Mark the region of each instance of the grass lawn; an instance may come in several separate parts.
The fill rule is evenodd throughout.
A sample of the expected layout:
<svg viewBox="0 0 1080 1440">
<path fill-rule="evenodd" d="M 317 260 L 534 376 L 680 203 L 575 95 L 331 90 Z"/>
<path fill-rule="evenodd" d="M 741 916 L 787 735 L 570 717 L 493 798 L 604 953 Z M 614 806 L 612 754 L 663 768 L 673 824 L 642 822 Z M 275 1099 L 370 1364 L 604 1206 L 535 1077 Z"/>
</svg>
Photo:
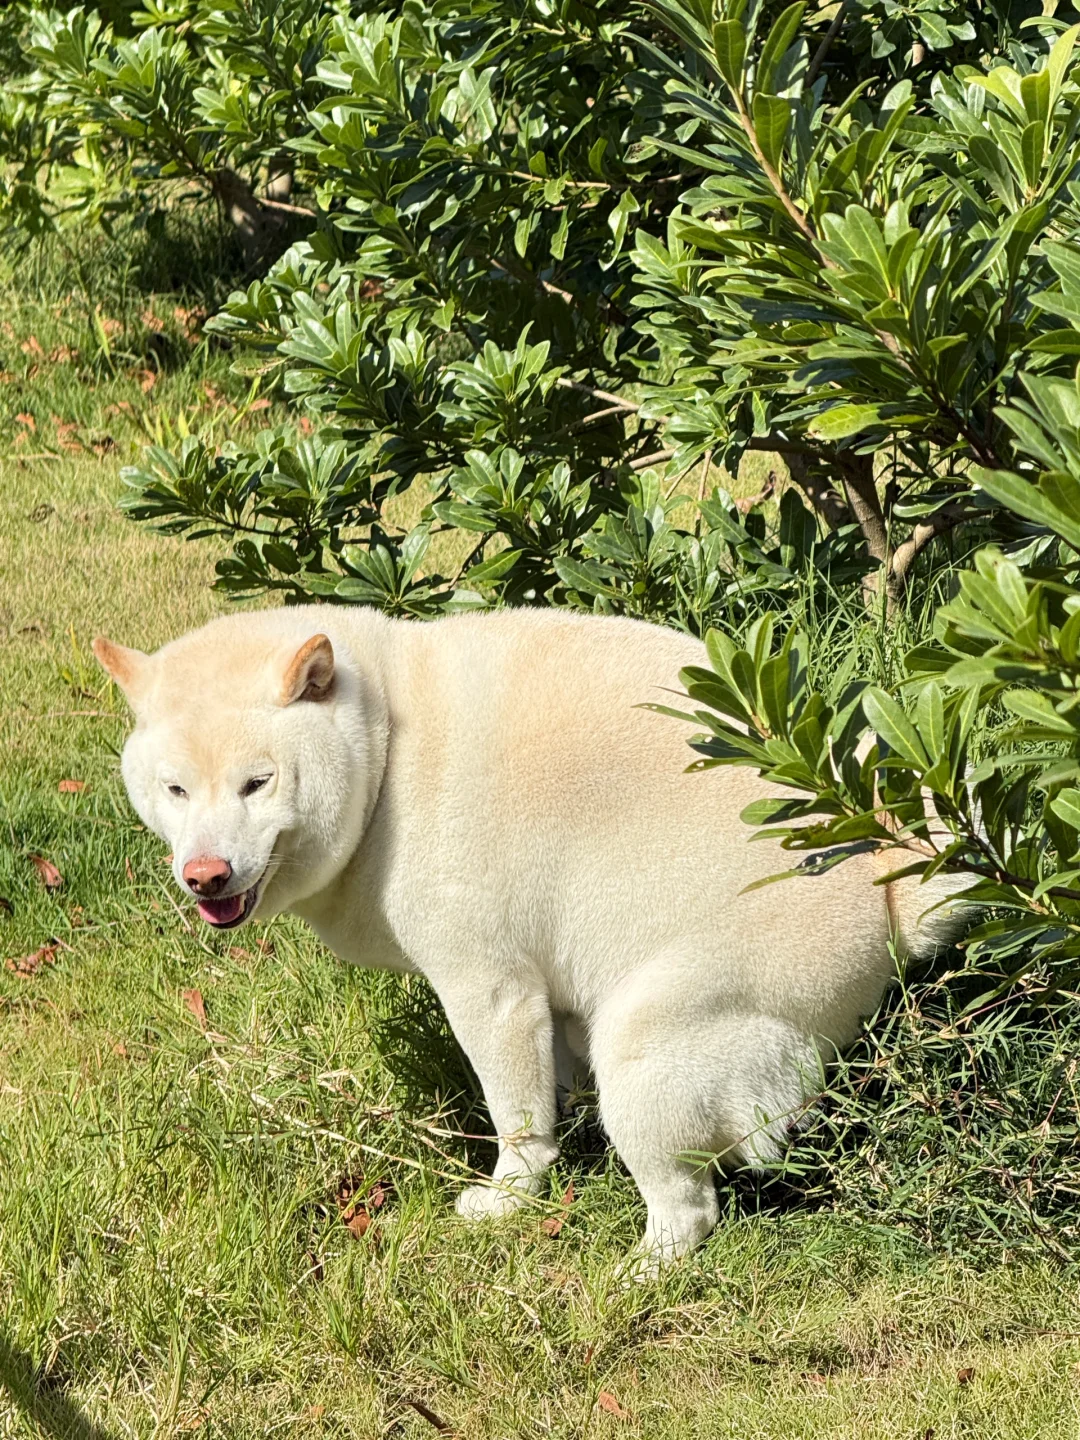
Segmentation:
<svg viewBox="0 0 1080 1440">
<path fill-rule="evenodd" d="M 470 1166 L 489 1163 L 488 1147 L 459 1133 L 481 1124 L 465 1071 L 421 988 L 344 969 L 291 921 L 214 937 L 176 905 L 160 845 L 134 821 L 116 765 L 128 717 L 88 653 L 95 632 L 149 648 L 213 615 L 212 547 L 152 536 L 118 515 L 119 465 L 140 438 L 125 403 L 153 428 L 192 400 L 191 377 L 155 381 L 117 370 L 94 387 L 62 358 L 36 384 L 34 355 L 21 351 L 0 388 L 0 945 L 0 1060 L 0 1435 L 102 1440 L 172 1435 L 408 1437 L 738 1437 L 1009 1440 L 1080 1435 L 1080 1293 L 1073 1273 L 1050 1260 L 985 1250 L 979 1266 L 926 1249 L 899 1230 L 796 1204 L 766 1214 L 740 1195 L 706 1247 L 655 1285 L 621 1288 L 614 1272 L 644 1219 L 634 1188 L 589 1130 L 572 1135 L 546 1201 L 513 1220 L 472 1229 L 452 1214 L 451 1196 Z"/>
</svg>

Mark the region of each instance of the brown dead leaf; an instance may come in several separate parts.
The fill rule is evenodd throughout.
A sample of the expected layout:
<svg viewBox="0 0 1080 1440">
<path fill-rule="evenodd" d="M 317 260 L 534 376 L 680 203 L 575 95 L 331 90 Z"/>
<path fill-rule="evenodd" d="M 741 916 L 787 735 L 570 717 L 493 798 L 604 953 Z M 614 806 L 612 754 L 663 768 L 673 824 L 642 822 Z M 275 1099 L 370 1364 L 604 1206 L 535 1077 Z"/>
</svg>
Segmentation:
<svg viewBox="0 0 1080 1440">
<path fill-rule="evenodd" d="M 156 371 L 149 369 L 141 369 L 137 374 L 141 390 L 145 393 L 149 393 L 156 383 L 158 376 Z"/>
<path fill-rule="evenodd" d="M 20 349 L 23 354 L 29 356 L 34 356 L 40 358 L 44 358 L 44 352 L 42 347 L 36 336 L 32 335 L 28 339 L 21 343 Z"/>
<path fill-rule="evenodd" d="M 31 855 L 30 859 L 46 889 L 51 891 L 60 888 L 64 883 L 64 878 L 55 865 L 43 856 L 39 855 Z"/>
<path fill-rule="evenodd" d="M 124 866 L 125 864 L 125 873 L 128 883 L 133 884 L 135 883 L 135 877 L 129 857 L 125 857 Z"/>
<path fill-rule="evenodd" d="M 71 421 L 63 421 L 58 415 L 52 415 L 51 419 L 61 448 L 70 452 L 81 452 L 84 448 L 81 442 L 77 437 L 78 423 Z"/>
<path fill-rule="evenodd" d="M 371 1216 L 361 1207 L 350 1211 L 343 1215 L 343 1220 L 347 1229 L 355 1238 L 360 1239 L 365 1235 L 371 1224 Z"/>
<path fill-rule="evenodd" d="M 583 1355 L 582 1363 L 586 1368 L 591 1364 L 595 1353 L 595 1342 L 590 1342 L 587 1346 Z"/>
<path fill-rule="evenodd" d="M 123 329 L 122 322 L 114 318 L 99 316 L 101 327 L 105 334 L 110 337 L 119 334 Z"/>
<path fill-rule="evenodd" d="M 37 428 L 35 417 L 30 412 L 20 412 L 15 418 L 17 423 L 22 425 L 32 432 L 36 432 Z"/>
<path fill-rule="evenodd" d="M 112 1053 L 120 1058 L 128 1059 L 128 1052 L 125 1045 L 121 1040 L 112 1044 Z"/>
<path fill-rule="evenodd" d="M 19 957 L 9 957 L 5 962 L 6 968 L 20 978 L 29 978 L 36 974 L 43 966 L 54 964 L 60 947 L 56 942 L 50 941 L 43 945 L 35 952 Z"/>
<path fill-rule="evenodd" d="M 174 319 L 183 329 L 188 339 L 193 340 L 198 338 L 207 318 L 206 311 L 197 308 L 187 309 L 181 306 L 176 306 L 173 311 Z"/>
<path fill-rule="evenodd" d="M 365 1181 L 362 1173 L 344 1177 L 339 1184 L 336 1199 L 343 1222 L 352 1235 L 358 1239 L 365 1235 L 372 1223 L 372 1212 L 382 1207 L 392 1187 L 389 1181 L 378 1181 L 365 1190 Z"/>
<path fill-rule="evenodd" d="M 375 299 L 382 295 L 384 288 L 382 283 L 373 279 L 367 279 L 360 285 L 359 295 L 361 299 Z"/>
<path fill-rule="evenodd" d="M 631 1418 L 629 1413 L 611 1392 L 604 1390 L 599 1393 L 596 1404 L 607 1413 L 620 1420 L 627 1420 Z"/>
<path fill-rule="evenodd" d="M 962 1386 L 970 1384 L 975 1375 L 975 1368 L 970 1366 L 960 1369 L 957 1373 L 957 1383 Z"/>
<path fill-rule="evenodd" d="M 254 413 L 263 411 L 270 408 L 271 402 L 267 397 L 261 397 L 247 407 L 248 413 Z"/>
<path fill-rule="evenodd" d="M 560 1201 L 560 1213 L 556 1215 L 547 1217 L 541 1221 L 541 1229 L 543 1233 L 552 1238 L 558 1237 L 565 1223 L 571 1205 L 574 1199 L 574 1183 L 571 1179 Z"/>
<path fill-rule="evenodd" d="M 155 331 L 162 331 L 165 327 L 165 321 L 160 317 L 151 309 L 148 308 L 142 312 L 140 318 L 142 323 L 149 329 Z"/>
<path fill-rule="evenodd" d="M 199 1025 L 201 1030 L 206 1031 L 208 1027 L 207 1017 L 203 997 L 199 989 L 184 989 L 181 994 L 185 1006 L 194 1017 Z"/>
<path fill-rule="evenodd" d="M 314 1404 L 307 1407 L 304 1413 L 307 1418 L 318 1419 L 324 1417 L 327 1408 L 321 1404 Z"/>
<path fill-rule="evenodd" d="M 305 437 L 309 436 L 313 433 L 314 427 L 313 423 L 308 416 L 300 416 L 298 422 L 298 428 Z"/>
<path fill-rule="evenodd" d="M 83 792 L 86 788 L 86 782 L 81 780 L 73 779 L 63 779 L 58 782 L 58 792 L 64 794 L 75 794 Z"/>
<path fill-rule="evenodd" d="M 79 352 L 68 345 L 60 345 L 52 350 L 47 357 L 50 364 L 68 364 L 78 359 Z"/>
</svg>

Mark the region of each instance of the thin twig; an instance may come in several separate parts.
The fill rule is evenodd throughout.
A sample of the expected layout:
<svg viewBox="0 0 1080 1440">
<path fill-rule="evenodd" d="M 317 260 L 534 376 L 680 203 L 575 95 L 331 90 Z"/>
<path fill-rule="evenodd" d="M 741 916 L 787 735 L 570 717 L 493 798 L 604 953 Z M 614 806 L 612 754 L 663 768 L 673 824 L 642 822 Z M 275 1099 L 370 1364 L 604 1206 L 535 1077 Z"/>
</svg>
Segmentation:
<svg viewBox="0 0 1080 1440">
<path fill-rule="evenodd" d="M 912 565 L 919 554 L 933 539 L 971 518 L 971 512 L 959 504 L 945 506 L 928 519 L 915 527 L 911 536 L 896 548 L 891 557 L 888 580 L 891 589 L 898 591 L 903 589 Z"/>
<path fill-rule="evenodd" d="M 291 214 L 307 218 L 318 219 L 320 213 L 307 207 L 287 202 L 275 200 L 264 196 L 260 197 L 256 196 L 257 201 L 262 207 L 287 214 Z"/>
<path fill-rule="evenodd" d="M 823 63 L 832 44 L 840 30 L 844 19 L 847 0 L 842 0 L 830 25 L 816 51 L 809 65 L 804 83 L 806 88 L 810 88 L 816 79 Z"/>
<path fill-rule="evenodd" d="M 622 415 L 627 413 L 627 407 L 618 404 L 591 413 L 561 428 L 552 438 L 557 439 L 576 432 L 600 420 L 616 415 Z"/>
<path fill-rule="evenodd" d="M 634 471 L 645 469 L 653 465 L 663 463 L 671 459 L 676 453 L 676 448 L 668 448 L 653 453 L 630 462 L 629 468 Z"/>
<path fill-rule="evenodd" d="M 583 383 L 562 377 L 555 381 L 558 387 L 572 389 L 587 394 L 593 398 L 603 401 L 628 411 L 637 412 L 642 408 L 637 404 L 630 402 L 615 394 L 589 386 Z"/>
</svg>

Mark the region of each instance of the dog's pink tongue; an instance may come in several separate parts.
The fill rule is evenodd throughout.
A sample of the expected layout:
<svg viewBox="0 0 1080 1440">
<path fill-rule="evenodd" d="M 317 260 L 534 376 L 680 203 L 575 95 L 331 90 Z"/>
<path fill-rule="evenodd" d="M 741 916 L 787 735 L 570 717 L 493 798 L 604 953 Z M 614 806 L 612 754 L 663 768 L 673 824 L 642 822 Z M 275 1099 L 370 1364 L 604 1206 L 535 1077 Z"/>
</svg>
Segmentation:
<svg viewBox="0 0 1080 1440">
<path fill-rule="evenodd" d="M 243 910 L 244 898 L 242 894 L 225 898 L 213 899 L 199 899 L 197 907 L 200 916 L 209 923 L 219 925 L 229 923 L 238 919 Z"/>
</svg>

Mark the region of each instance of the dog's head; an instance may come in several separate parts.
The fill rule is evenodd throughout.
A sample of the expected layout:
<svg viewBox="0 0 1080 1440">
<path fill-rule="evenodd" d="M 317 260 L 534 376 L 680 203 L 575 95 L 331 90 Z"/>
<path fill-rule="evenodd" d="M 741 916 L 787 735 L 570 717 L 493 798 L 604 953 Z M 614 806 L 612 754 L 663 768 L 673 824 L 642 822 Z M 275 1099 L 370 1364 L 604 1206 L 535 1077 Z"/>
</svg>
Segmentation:
<svg viewBox="0 0 1080 1440">
<path fill-rule="evenodd" d="M 290 626 L 273 627 L 238 616 L 215 622 L 149 655 L 97 638 L 94 653 L 130 701 L 137 723 L 123 751 L 122 771 L 130 798 L 144 823 L 172 846 L 174 879 L 184 892 L 196 896 L 199 915 L 216 928 L 232 928 L 259 914 L 266 917 L 325 888 L 356 849 L 377 778 L 379 756 L 363 716 L 358 677 L 339 665 L 328 637 L 312 633 L 299 644 Z"/>
</svg>

